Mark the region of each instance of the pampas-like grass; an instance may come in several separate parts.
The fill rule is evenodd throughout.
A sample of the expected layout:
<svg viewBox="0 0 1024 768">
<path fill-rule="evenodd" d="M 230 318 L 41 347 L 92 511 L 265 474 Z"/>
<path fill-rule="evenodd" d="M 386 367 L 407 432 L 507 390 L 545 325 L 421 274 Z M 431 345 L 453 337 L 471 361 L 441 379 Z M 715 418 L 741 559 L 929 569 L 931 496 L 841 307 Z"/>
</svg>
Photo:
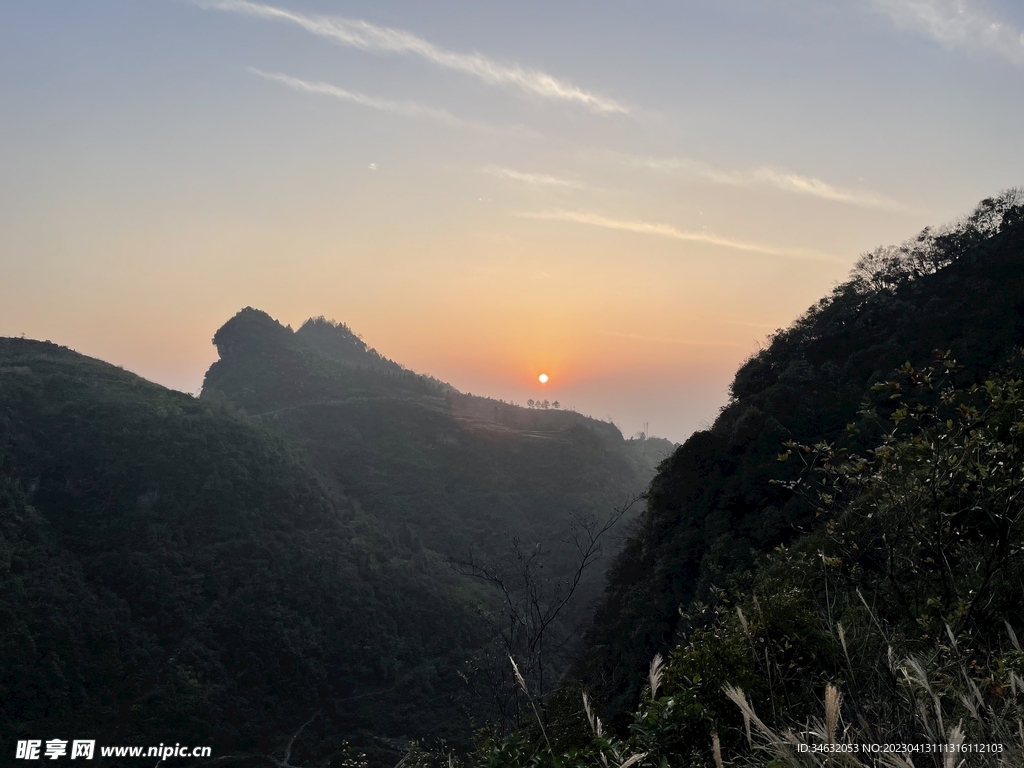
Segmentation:
<svg viewBox="0 0 1024 768">
<path fill-rule="evenodd" d="M 724 762 L 722 757 L 721 744 L 717 731 L 712 732 L 712 743 L 713 757 L 716 767 L 717 768 L 724 768 Z"/>
<path fill-rule="evenodd" d="M 664 669 L 664 660 L 660 653 L 655 655 L 651 662 L 649 672 L 649 682 L 652 700 L 657 697 L 657 691 L 660 685 Z"/>
<path fill-rule="evenodd" d="M 834 744 L 839 720 L 841 703 L 842 697 L 835 685 L 827 684 L 825 694 L 825 734 L 827 738 L 827 743 Z"/>
</svg>

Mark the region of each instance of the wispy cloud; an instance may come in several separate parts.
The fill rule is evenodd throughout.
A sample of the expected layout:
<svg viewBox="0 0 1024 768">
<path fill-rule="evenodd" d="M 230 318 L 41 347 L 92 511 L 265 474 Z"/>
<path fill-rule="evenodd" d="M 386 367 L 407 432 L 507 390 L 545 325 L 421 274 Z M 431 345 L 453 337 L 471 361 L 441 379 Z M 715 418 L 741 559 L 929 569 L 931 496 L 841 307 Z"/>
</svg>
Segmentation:
<svg viewBox="0 0 1024 768">
<path fill-rule="evenodd" d="M 341 100 L 383 111 L 410 117 L 427 117 L 449 125 L 463 127 L 478 127 L 476 123 L 471 123 L 455 116 L 447 111 L 417 104 L 412 102 L 398 102 L 366 95 L 359 92 L 349 91 L 327 83 L 319 82 L 311 82 L 279 73 L 268 73 L 251 67 L 247 70 L 265 79 L 281 83 L 297 91 L 308 93 L 328 95 Z"/>
<path fill-rule="evenodd" d="M 784 248 L 734 239 L 705 232 L 697 232 L 681 230 L 670 224 L 609 218 L 596 213 L 564 210 L 552 210 L 535 212 L 520 212 L 515 215 L 526 218 L 569 222 L 648 235 L 653 235 L 688 242 L 699 242 L 746 252 L 752 252 L 770 255 L 821 260 L 835 260 L 832 256 L 811 250 Z"/>
<path fill-rule="evenodd" d="M 965 0 L 872 0 L 875 7 L 888 15 L 897 26 L 919 32 L 948 47 L 981 48 L 1001 56 L 1018 65 L 1024 65 L 1024 33 L 1010 24 L 991 17 L 984 12 L 978 3 Z"/>
<path fill-rule="evenodd" d="M 746 174 L 746 179 L 742 173 L 736 176 L 738 184 L 753 183 L 765 183 L 783 190 L 863 207 L 875 207 L 902 210 L 908 208 L 905 204 L 882 195 L 868 191 L 843 189 L 827 183 L 816 178 L 804 176 L 787 170 L 761 167 Z"/>
<path fill-rule="evenodd" d="M 539 186 L 559 187 L 569 189 L 581 189 L 587 186 L 579 182 L 549 175 L 524 172 L 497 166 L 487 166 L 481 169 L 485 173 L 502 178 Z"/>
<path fill-rule="evenodd" d="M 816 178 L 802 175 L 789 170 L 766 166 L 744 171 L 725 171 L 697 161 L 680 158 L 634 158 L 632 163 L 661 172 L 682 172 L 720 184 L 745 187 L 772 186 L 784 191 L 856 206 L 906 211 L 912 210 L 912 207 L 893 199 L 874 192 L 840 188 Z"/>
<path fill-rule="evenodd" d="M 362 20 L 333 16 L 311 16 L 247 0 L 197 0 L 202 7 L 291 22 L 314 34 L 360 50 L 418 56 L 442 67 L 474 76 L 491 85 L 511 85 L 531 95 L 553 100 L 579 104 L 597 113 L 627 113 L 629 108 L 612 99 L 586 91 L 572 84 L 541 71 L 497 62 L 479 53 L 460 53 L 446 50 L 406 31 L 378 26 Z"/>
</svg>

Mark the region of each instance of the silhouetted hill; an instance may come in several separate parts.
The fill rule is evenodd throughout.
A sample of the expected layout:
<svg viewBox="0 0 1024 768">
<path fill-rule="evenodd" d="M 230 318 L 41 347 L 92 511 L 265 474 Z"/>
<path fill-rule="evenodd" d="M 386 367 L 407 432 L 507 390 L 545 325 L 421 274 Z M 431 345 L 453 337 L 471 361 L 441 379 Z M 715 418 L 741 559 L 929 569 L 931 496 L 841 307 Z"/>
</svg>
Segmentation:
<svg viewBox="0 0 1024 768">
<path fill-rule="evenodd" d="M 982 202 L 968 218 L 938 230 L 927 230 L 899 247 L 880 248 L 860 259 L 848 282 L 841 284 L 740 368 L 731 387 L 732 397 L 710 429 L 694 433 L 661 467 L 651 484 L 648 506 L 612 567 L 584 666 L 584 675 L 600 689 L 613 710 L 620 713 L 637 702 L 644 671 L 655 653 L 668 651 L 679 639 L 680 611 L 696 601 L 715 602 L 718 589 L 729 586 L 736 574 L 751 567 L 756 555 L 797 538 L 814 527 L 814 507 L 771 480 L 793 480 L 799 473 L 798 461 L 782 465 L 776 460 L 786 440 L 809 444 L 834 440 L 861 453 L 879 442 L 878 428 L 857 415 L 866 404 L 886 414 L 894 408 L 872 391 L 872 385 L 890 378 L 905 361 L 924 366 L 937 350 L 947 350 L 964 366 L 961 383 L 980 382 L 1024 340 L 1024 198 L 1015 190 Z M 859 426 L 849 433 L 845 427 L 855 421 Z"/>
<path fill-rule="evenodd" d="M 408 527 L 429 547 L 454 554 L 473 548 L 497 553 L 508 536 L 555 543 L 565 535 L 571 512 L 606 515 L 631 494 L 642 492 L 661 456 L 653 450 L 646 453 L 638 441 L 625 441 L 616 427 L 571 411 L 527 408 L 458 392 L 451 386 L 400 367 L 366 346 L 345 326 L 316 318 L 294 333 L 257 309 L 246 308 L 225 324 L 214 337 L 221 358 L 211 366 L 204 383 L 203 399 L 227 398 L 255 420 L 283 431 L 311 454 L 318 466 L 375 518 Z"/>
<path fill-rule="evenodd" d="M 345 737 L 369 751 L 381 749 L 374 736 L 439 736 L 465 742 L 476 705 L 459 675 L 487 639 L 446 566 L 415 541 L 392 537 L 312 468 L 285 440 L 220 404 L 165 389 L 119 369 L 50 343 L 0 338 L 0 715 L 0 736 L 7 760 L 15 738 L 97 738 L 101 744 L 209 744 L 217 754 L 276 751 L 299 725 L 319 710 L 320 716 L 304 733 L 304 744 L 327 755 Z M 220 343 L 244 349 L 252 340 L 241 333 Z M 273 323 L 263 323 L 262 333 L 285 336 Z"/>
</svg>

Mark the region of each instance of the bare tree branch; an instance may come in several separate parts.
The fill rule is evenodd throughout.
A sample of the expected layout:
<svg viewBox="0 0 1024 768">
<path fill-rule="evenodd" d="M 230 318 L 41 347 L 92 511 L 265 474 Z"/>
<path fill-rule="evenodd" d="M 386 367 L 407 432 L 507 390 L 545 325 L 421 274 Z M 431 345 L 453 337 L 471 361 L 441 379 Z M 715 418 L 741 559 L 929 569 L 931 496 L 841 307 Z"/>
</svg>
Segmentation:
<svg viewBox="0 0 1024 768">
<path fill-rule="evenodd" d="M 493 586 L 499 593 L 503 605 L 501 618 L 491 623 L 506 655 L 520 659 L 525 694 L 531 705 L 536 698 L 542 705 L 549 686 L 549 667 L 575 636 L 577 627 L 569 629 L 561 626 L 563 616 L 576 595 L 586 572 L 601 557 L 603 538 L 636 505 L 647 497 L 641 495 L 633 497 L 602 521 L 591 515 L 572 513 L 569 536 L 565 543 L 574 551 L 568 576 L 558 579 L 545 574 L 545 559 L 550 553 L 541 542 L 528 546 L 518 536 L 511 539 L 507 556 L 501 564 L 483 561 L 470 550 L 462 559 L 450 558 L 447 564 L 459 574 L 478 579 Z M 507 675 L 498 673 L 495 677 L 502 690 L 495 690 L 494 694 L 503 717 L 508 713 L 509 689 Z M 519 724 L 519 694 L 513 685 L 511 690 L 515 728 Z"/>
</svg>

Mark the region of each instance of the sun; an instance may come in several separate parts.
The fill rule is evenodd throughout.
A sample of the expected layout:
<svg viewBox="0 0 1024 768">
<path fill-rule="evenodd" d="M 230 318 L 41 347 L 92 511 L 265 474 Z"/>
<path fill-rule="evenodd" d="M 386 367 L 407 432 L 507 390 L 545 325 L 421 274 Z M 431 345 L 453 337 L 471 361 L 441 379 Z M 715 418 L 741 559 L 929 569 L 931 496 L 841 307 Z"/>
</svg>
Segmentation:
<svg viewBox="0 0 1024 768">
<path fill-rule="evenodd" d="M 539 383 L 543 384 L 547 383 L 549 379 L 548 375 L 545 373 L 541 373 L 538 377 Z"/>
</svg>

